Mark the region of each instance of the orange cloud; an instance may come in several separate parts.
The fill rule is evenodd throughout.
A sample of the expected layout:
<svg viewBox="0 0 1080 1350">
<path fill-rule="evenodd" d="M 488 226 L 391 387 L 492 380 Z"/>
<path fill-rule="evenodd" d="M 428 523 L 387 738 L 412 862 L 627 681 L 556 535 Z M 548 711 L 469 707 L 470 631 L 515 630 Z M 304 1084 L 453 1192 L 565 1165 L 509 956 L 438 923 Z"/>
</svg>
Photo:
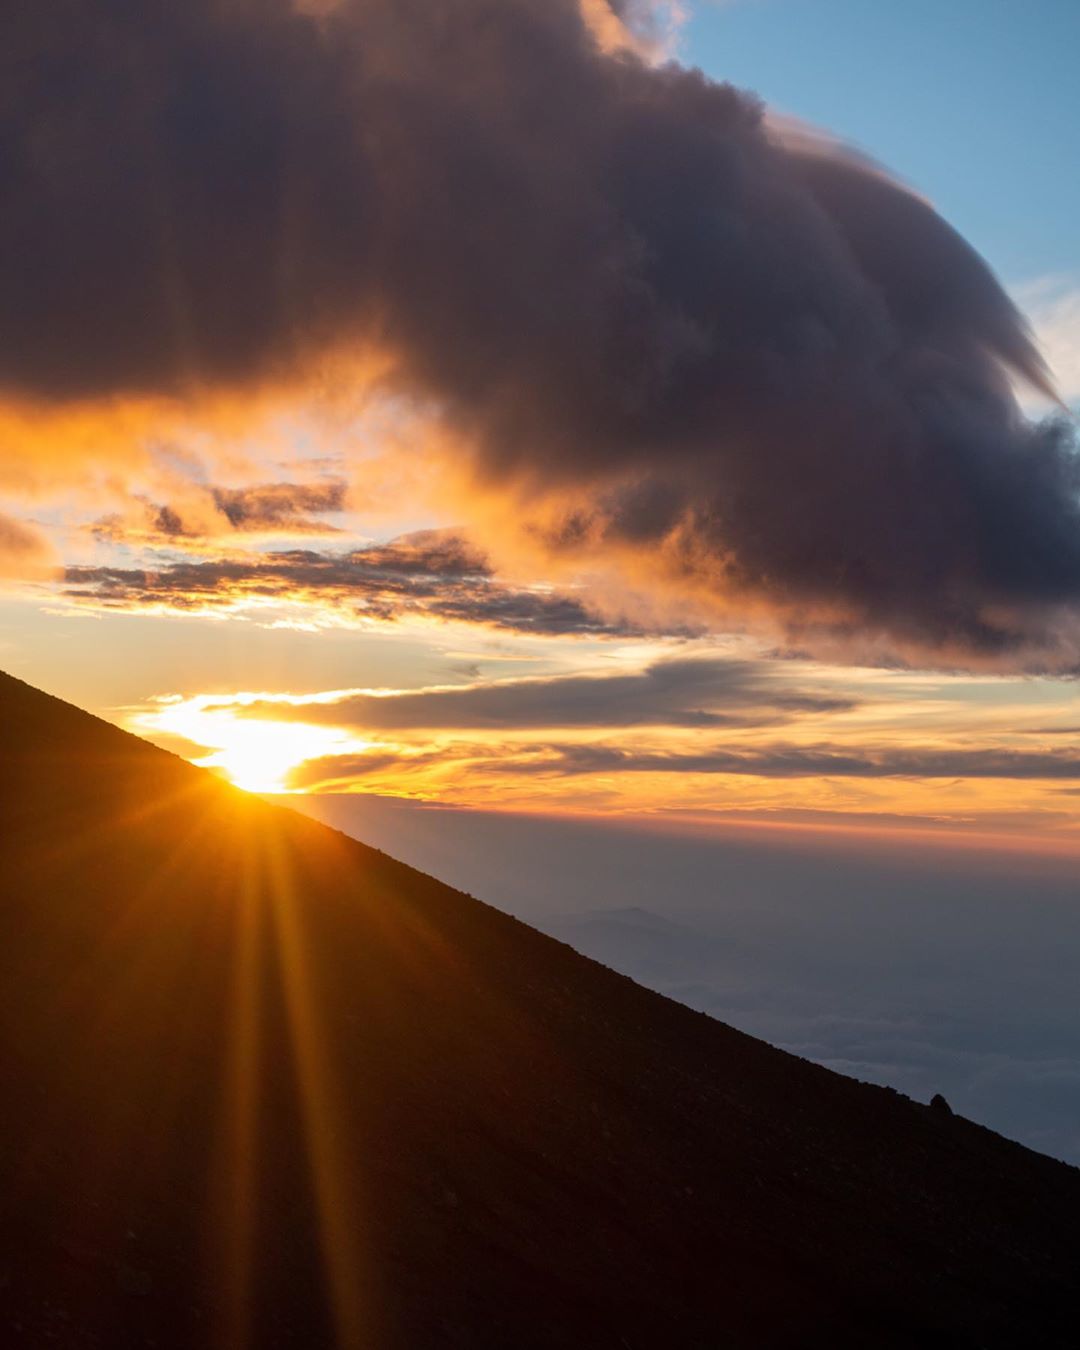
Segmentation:
<svg viewBox="0 0 1080 1350">
<path fill-rule="evenodd" d="M 304 610 L 315 626 L 366 625 L 411 620 L 469 624 L 536 636 L 588 636 L 600 638 L 639 636 L 645 631 L 633 621 L 598 615 L 581 595 L 540 584 L 518 584 L 496 577 L 485 555 L 452 531 L 423 531 L 349 551 L 329 552 L 307 549 L 254 553 L 226 549 L 220 557 L 156 560 L 146 567 L 79 565 L 66 568 L 64 596 L 78 606 L 105 611 L 201 614 L 216 617 L 264 615 L 290 606 Z M 179 537 L 171 542 L 206 551 L 206 544 Z M 665 631 L 684 636 L 690 631 L 683 626 Z M 117 525 L 113 538 L 124 538 L 124 525 Z"/>
</svg>

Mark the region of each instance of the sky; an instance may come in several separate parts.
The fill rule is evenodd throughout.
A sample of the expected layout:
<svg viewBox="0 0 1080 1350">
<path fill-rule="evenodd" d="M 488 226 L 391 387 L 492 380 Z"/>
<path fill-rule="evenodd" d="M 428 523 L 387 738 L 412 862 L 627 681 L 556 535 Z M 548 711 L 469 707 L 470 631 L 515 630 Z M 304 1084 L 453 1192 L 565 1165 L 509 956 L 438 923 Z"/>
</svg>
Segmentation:
<svg viewBox="0 0 1080 1350">
<path fill-rule="evenodd" d="M 639 371 L 630 347 L 596 358 L 559 288 L 591 285 L 592 273 L 559 278 L 542 237 L 533 256 L 489 202 L 480 251 L 441 230 L 453 277 L 432 270 L 417 293 L 384 244 L 384 347 L 353 356 L 348 318 L 298 375 L 278 376 L 286 358 L 234 333 L 262 303 L 245 269 L 265 167 L 236 130 L 251 193 L 229 204 L 247 233 L 230 273 L 227 237 L 207 243 L 179 209 L 173 233 L 192 228 L 192 263 L 176 262 L 198 377 L 177 395 L 128 274 L 160 265 L 67 239 L 76 276 L 61 307 L 44 281 L 4 379 L 7 452 L 0 477 L 0 661 L 7 669 L 261 792 L 374 793 L 463 806 L 583 814 L 817 822 L 825 829 L 934 831 L 1061 850 L 1080 841 L 1080 705 L 1075 694 L 1078 555 L 1069 425 L 1046 391 L 1080 399 L 1080 255 L 1076 247 L 1078 107 L 1068 65 L 1080 28 L 1073 4 L 966 3 L 883 7 L 850 0 L 748 0 L 639 13 L 636 29 L 602 29 L 610 60 L 643 61 L 643 89 L 673 60 L 760 96 L 783 123 L 822 128 L 882 164 L 914 193 L 845 206 L 843 174 L 862 189 L 878 172 L 826 143 L 740 188 L 739 208 L 763 214 L 731 245 L 728 199 L 696 203 L 732 165 L 699 136 L 696 118 L 734 119 L 729 140 L 754 165 L 742 103 L 699 114 L 689 79 L 664 91 L 686 160 L 654 146 L 661 123 L 638 122 L 641 91 L 603 94 L 618 109 L 619 207 L 669 265 L 649 283 L 676 296 L 640 341 L 659 344 Z M 937 412 L 923 416 L 913 448 L 893 453 L 917 399 L 862 360 L 876 342 L 938 361 L 947 346 L 983 399 L 945 445 Z M 1048 383 L 990 275 L 920 218 L 924 197 L 969 240 L 1029 318 L 1053 379 Z M 542 334 L 501 366 L 513 312 L 484 328 L 521 272 L 530 292 L 516 323 Z M 759 290 L 745 296 L 722 277 L 730 249 L 776 230 L 767 256 L 740 259 Z M 229 73 L 223 113 L 207 96 L 206 126 L 254 100 L 244 70 Z M 531 191 L 558 218 L 567 192 L 530 161 Z M 907 297 L 925 283 L 924 310 L 954 279 L 953 314 L 901 313 Z M 775 317 L 764 300 L 776 276 L 812 317 Z M 819 235 L 822 202 L 873 288 Z M 1030 423 L 1009 433 L 1005 371 Z M 750 363 L 741 352 L 767 324 L 786 325 Z M 204 34 L 146 34 L 197 56 Z M 910 241 L 919 279 L 888 271 Z M 103 306 L 84 314 L 80 287 L 102 283 Z M 820 162 L 841 186 L 812 179 L 812 210 L 799 195 Z M 893 330 L 882 339 L 881 295 L 893 306 Z M 704 384 L 698 346 L 717 348 Z M 566 239 L 594 227 L 570 212 Z M 483 149 L 456 167 L 466 184 Z M 899 454 L 922 457 L 914 481 Z M 753 452 L 723 459 L 732 438 Z M 36 329 L 53 336 L 38 358 Z"/>
<path fill-rule="evenodd" d="M 258 792 L 277 796 L 529 921 L 647 984 L 812 1059 L 925 1099 L 942 1090 L 957 1109 L 1055 1155 L 1080 1161 L 1074 876 L 1080 844 L 1080 244 L 1078 9 L 1070 0 L 876 4 L 855 0 L 457 0 L 433 23 L 429 0 L 199 0 L 140 11 L 107 0 L 54 25 L 31 4 L 0 9 L 0 88 L 8 89 L 0 187 L 0 667 Z"/>
<path fill-rule="evenodd" d="M 902 6 L 866 4 L 859 0 L 759 0 L 755 3 L 696 6 L 683 36 L 687 52 L 709 72 L 754 89 L 775 106 L 855 141 L 930 198 L 1014 289 L 1050 276 L 1075 277 L 1078 266 L 1075 221 L 1080 205 L 1080 186 L 1067 168 L 1077 149 L 1077 96 L 1070 69 L 1080 20 L 1070 0 L 1041 0 L 1035 7 L 1012 0 L 955 0 L 945 7 L 921 0 Z"/>
</svg>

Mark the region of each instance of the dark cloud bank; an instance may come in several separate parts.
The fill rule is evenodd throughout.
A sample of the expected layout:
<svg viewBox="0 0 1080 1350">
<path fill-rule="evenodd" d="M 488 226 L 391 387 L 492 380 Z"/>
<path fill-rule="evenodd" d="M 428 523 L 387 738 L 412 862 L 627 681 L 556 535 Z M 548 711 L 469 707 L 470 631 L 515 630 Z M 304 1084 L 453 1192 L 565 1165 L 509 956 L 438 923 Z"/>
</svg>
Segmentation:
<svg viewBox="0 0 1080 1350">
<path fill-rule="evenodd" d="M 434 408 L 468 452 L 482 486 L 530 506 L 524 525 L 556 552 L 647 563 L 652 583 L 735 609 L 765 610 L 801 632 L 878 633 L 896 648 L 1052 668 L 1075 663 L 1080 573 L 1077 454 L 1064 422 L 1025 423 L 1009 389 L 1010 372 L 1046 389 L 1046 373 L 1015 310 L 982 261 L 923 201 L 850 152 L 767 125 L 755 98 L 672 64 L 653 68 L 628 53 L 601 53 L 573 0 L 346 0 L 299 9 L 286 1 L 8 0 L 0 12 L 0 387 L 11 397 L 49 402 L 259 386 L 305 375 L 326 352 L 377 350 L 392 361 L 391 388 Z"/>
</svg>

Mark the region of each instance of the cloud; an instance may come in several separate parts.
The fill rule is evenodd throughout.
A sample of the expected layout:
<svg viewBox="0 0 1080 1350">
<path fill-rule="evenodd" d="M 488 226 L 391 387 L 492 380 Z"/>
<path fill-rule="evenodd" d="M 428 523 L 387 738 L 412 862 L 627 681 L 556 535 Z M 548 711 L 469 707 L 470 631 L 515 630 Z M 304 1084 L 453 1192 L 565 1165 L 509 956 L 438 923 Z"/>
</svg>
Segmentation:
<svg viewBox="0 0 1080 1350">
<path fill-rule="evenodd" d="M 738 751 L 716 746 L 689 753 L 642 753 L 611 746 L 574 744 L 552 747 L 551 759 L 530 761 L 518 768 L 530 772 L 568 774 L 609 773 L 693 773 L 750 775 L 777 778 L 808 777 L 881 778 L 896 777 L 1043 780 L 1080 780 L 1080 755 L 1062 751 L 1031 752 L 1004 750 L 849 749 L 845 747 L 774 745 Z"/>
<path fill-rule="evenodd" d="M 14 518 L 0 514 L 0 579 L 38 579 L 52 574 L 56 569 L 56 561 L 53 550 L 43 534 L 35 527 Z"/>
<path fill-rule="evenodd" d="M 475 792 L 478 782 L 497 800 L 500 782 L 505 793 L 514 779 L 568 784 L 594 776 L 612 792 L 619 777 L 649 774 L 725 776 L 764 779 L 918 780 L 971 779 L 1023 782 L 1080 781 L 1080 755 L 1061 752 L 866 749 L 829 745 L 772 744 L 737 749 L 714 742 L 693 750 L 675 749 L 628 750 L 599 740 L 548 743 L 518 739 L 493 744 L 490 740 L 453 738 L 427 742 L 413 738 L 398 745 L 377 744 L 369 753 L 313 756 L 291 770 L 287 783 L 291 790 L 314 792 L 348 791 L 360 786 L 408 795 L 411 783 L 436 796 L 465 775 Z M 320 716 L 314 704 L 304 704 L 295 711 L 299 721 L 338 724 L 332 716 Z M 245 707 L 244 713 L 264 718 L 281 714 L 281 704 Z M 369 725 L 372 731 L 403 730 L 392 716 L 384 723 L 374 719 Z M 596 734 L 617 723 L 598 723 L 592 729 Z M 409 731 L 430 730 L 421 719 Z M 881 815 L 874 815 L 871 823 L 881 824 Z"/>
<path fill-rule="evenodd" d="M 685 6 L 677 0 L 580 0 L 581 12 L 587 26 L 602 50 L 609 53 L 630 52 L 648 60 L 657 60 L 673 54 L 679 32 L 686 18 Z"/>
<path fill-rule="evenodd" d="M 0 391 L 17 411 L 47 409 L 70 418 L 143 401 L 256 403 L 267 389 L 312 389 L 336 361 L 429 417 L 480 507 L 554 556 L 611 568 L 682 614 L 691 605 L 726 619 L 780 624 L 805 643 L 870 634 L 900 652 L 1046 668 L 1074 665 L 1080 648 L 1080 470 L 1069 424 L 1021 418 L 1008 376 L 1050 392 L 1046 370 L 1017 311 L 981 259 L 924 201 L 836 142 L 768 122 L 757 99 L 691 71 L 599 44 L 575 0 L 350 0 L 299 7 L 285 0 L 191 0 L 183 5 L 71 4 L 57 17 L 34 0 L 11 0 L 0 12 L 6 109 L 0 172 Z M 624 21 L 656 10 L 629 2 L 612 7 Z"/>
<path fill-rule="evenodd" d="M 345 505 L 345 485 L 340 482 L 326 484 L 304 485 L 278 483 L 242 488 L 211 488 L 211 495 L 215 506 L 234 529 L 241 531 L 259 531 L 284 527 L 295 531 L 326 528 L 304 518 L 304 512 L 341 512 Z"/>
<path fill-rule="evenodd" d="M 242 487 L 188 486 L 181 500 L 162 503 L 141 498 L 134 501 L 126 513 L 113 513 L 97 521 L 92 529 L 99 539 L 136 546 L 172 544 L 212 539 L 223 534 L 243 533 L 273 536 L 335 533 L 337 527 L 313 517 L 345 510 L 347 497 L 346 485 L 338 480 L 322 483 L 300 484 L 281 482 Z"/>
<path fill-rule="evenodd" d="M 322 756 L 306 760 L 294 768 L 285 776 L 284 783 L 290 793 L 317 791 L 329 792 L 353 788 L 359 783 L 369 783 L 386 773 L 401 791 L 402 782 L 410 775 L 423 775 L 433 768 L 460 767 L 461 762 L 490 758 L 491 750 L 477 747 L 448 762 L 444 750 L 435 748 L 417 752 L 379 748 L 369 753 Z"/>
<path fill-rule="evenodd" d="M 495 578 L 485 557 L 452 532 L 423 531 L 346 553 L 325 553 L 298 549 L 210 560 L 168 561 L 153 569 L 82 565 L 66 568 L 65 595 L 74 603 L 101 609 L 130 612 L 173 610 L 190 614 L 225 615 L 273 604 L 303 606 L 337 621 L 385 623 L 420 618 L 484 625 L 517 633 L 541 635 L 638 636 L 642 630 L 637 624 L 599 617 L 582 600 L 541 587 L 515 586 Z"/>
<path fill-rule="evenodd" d="M 798 679 L 766 662 L 717 658 L 660 659 L 641 671 L 614 674 L 535 677 L 397 692 L 349 691 L 337 696 L 250 703 L 242 711 L 254 718 L 287 719 L 381 732 L 444 729 L 495 729 L 523 731 L 556 728 L 598 728 L 659 726 L 690 729 L 771 725 L 788 721 L 794 714 L 823 714 L 852 710 L 855 700 L 801 685 Z"/>
<path fill-rule="evenodd" d="M 1064 275 L 1041 278 L 1016 288 L 1014 292 L 1018 303 L 1028 315 L 1060 394 L 1068 402 L 1080 400 L 1080 277 Z"/>
</svg>

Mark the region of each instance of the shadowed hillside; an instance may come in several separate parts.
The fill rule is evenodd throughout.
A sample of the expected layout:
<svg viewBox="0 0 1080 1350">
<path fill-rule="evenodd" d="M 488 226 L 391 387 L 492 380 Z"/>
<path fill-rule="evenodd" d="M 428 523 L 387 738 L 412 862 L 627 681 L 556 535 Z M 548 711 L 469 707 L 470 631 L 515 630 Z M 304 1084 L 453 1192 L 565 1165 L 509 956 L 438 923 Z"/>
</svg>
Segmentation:
<svg viewBox="0 0 1080 1350">
<path fill-rule="evenodd" d="M 7 677 L 0 677 L 0 890 L 0 1342 L 10 1346 L 258 1348 L 595 1347 L 1072 1347 L 1080 1285 L 1080 1174 L 956 1117 L 814 1067 L 641 988 L 498 912 L 316 823 L 237 792 L 179 760 Z"/>
</svg>

